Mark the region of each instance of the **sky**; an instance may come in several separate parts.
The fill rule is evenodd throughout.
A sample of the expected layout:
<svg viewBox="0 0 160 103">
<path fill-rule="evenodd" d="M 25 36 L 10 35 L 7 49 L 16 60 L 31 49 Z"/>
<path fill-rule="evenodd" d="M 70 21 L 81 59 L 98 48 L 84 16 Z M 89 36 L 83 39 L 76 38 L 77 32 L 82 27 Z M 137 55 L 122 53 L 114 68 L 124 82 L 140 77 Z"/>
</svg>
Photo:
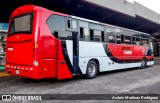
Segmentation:
<svg viewBox="0 0 160 103">
<path fill-rule="evenodd" d="M 126 1 L 134 2 L 135 1 L 141 4 L 154 11 L 160 14 L 160 0 L 128 0 Z"/>
</svg>

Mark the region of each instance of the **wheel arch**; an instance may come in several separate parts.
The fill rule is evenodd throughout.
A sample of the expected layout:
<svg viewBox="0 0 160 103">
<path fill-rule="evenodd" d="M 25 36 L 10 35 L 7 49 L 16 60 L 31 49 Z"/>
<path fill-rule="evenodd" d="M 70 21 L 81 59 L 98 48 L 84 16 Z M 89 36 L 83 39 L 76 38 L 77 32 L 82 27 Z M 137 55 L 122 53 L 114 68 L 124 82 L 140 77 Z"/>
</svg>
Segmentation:
<svg viewBox="0 0 160 103">
<path fill-rule="evenodd" d="M 145 57 L 143 57 L 141 58 L 147 60 L 147 58 Z"/>
</svg>

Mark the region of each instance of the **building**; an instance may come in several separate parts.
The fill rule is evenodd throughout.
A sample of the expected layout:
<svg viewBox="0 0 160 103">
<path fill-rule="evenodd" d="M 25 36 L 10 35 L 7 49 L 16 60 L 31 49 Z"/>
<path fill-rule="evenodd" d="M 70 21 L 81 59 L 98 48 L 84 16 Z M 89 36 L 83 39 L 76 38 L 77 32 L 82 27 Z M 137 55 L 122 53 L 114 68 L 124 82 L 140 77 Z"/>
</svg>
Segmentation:
<svg viewBox="0 0 160 103">
<path fill-rule="evenodd" d="M 6 36 L 8 29 L 8 23 L 0 23 L 0 65 L 5 65 L 5 48 Z"/>
</svg>

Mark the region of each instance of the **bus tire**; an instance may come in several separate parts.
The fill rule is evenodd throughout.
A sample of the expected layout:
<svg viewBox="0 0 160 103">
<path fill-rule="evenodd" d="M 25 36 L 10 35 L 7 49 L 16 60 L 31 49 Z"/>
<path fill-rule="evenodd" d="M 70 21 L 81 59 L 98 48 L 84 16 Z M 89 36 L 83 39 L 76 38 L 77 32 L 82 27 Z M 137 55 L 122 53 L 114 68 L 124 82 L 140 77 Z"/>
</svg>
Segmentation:
<svg viewBox="0 0 160 103">
<path fill-rule="evenodd" d="M 141 64 L 140 68 L 143 69 L 146 67 L 146 59 L 144 57 L 141 62 Z"/>
<path fill-rule="evenodd" d="M 88 79 L 92 79 L 96 77 L 97 76 L 98 68 L 97 63 L 94 61 L 92 60 L 88 62 L 86 72 L 86 76 Z"/>
</svg>

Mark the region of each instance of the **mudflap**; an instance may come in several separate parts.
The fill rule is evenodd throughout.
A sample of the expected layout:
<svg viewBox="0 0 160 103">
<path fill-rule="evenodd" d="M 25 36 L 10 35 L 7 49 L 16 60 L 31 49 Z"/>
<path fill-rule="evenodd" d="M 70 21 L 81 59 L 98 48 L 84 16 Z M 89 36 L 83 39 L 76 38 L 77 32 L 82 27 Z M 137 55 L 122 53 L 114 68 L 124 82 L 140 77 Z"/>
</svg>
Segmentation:
<svg viewBox="0 0 160 103">
<path fill-rule="evenodd" d="M 64 58 L 63 50 L 61 41 L 59 41 L 58 44 L 58 51 L 59 51 L 58 55 L 59 53 L 58 58 L 58 72 L 57 79 L 60 79 L 58 80 L 63 79 L 68 79 L 72 78 L 72 74 L 69 69 L 69 67 L 68 67 L 66 62 Z"/>
</svg>

